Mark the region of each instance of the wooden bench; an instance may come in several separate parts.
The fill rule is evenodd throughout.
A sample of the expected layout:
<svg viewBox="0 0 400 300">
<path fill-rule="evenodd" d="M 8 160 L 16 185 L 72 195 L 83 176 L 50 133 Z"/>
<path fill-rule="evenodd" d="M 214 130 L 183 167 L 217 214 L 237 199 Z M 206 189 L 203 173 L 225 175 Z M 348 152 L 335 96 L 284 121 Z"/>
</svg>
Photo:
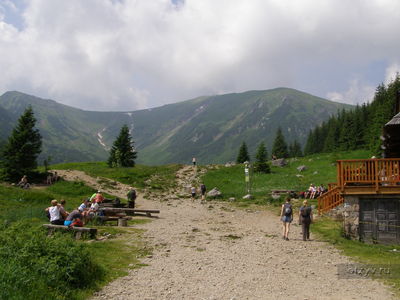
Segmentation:
<svg viewBox="0 0 400 300">
<path fill-rule="evenodd" d="M 124 216 L 97 216 L 96 219 L 101 221 L 103 223 L 110 221 L 116 221 L 118 226 L 126 227 L 127 225 L 127 221 L 132 219 L 132 217 L 130 216 L 126 216 L 126 215 Z"/>
<path fill-rule="evenodd" d="M 50 235 L 56 230 L 62 230 L 71 231 L 75 232 L 75 237 L 76 239 L 80 239 L 82 235 L 82 233 L 88 233 L 90 237 L 92 239 L 96 238 L 97 230 L 96 228 L 80 227 L 71 227 L 62 225 L 44 224 L 42 226 L 48 229 L 48 234 Z"/>
<path fill-rule="evenodd" d="M 125 213 L 125 214 L 130 216 L 139 215 L 144 215 L 148 217 L 153 217 L 152 214 L 156 214 L 160 213 L 160 210 L 137 209 L 133 208 L 120 208 L 102 207 L 98 210 L 104 211 L 105 216 L 111 216 L 115 215 L 119 213 Z"/>
</svg>

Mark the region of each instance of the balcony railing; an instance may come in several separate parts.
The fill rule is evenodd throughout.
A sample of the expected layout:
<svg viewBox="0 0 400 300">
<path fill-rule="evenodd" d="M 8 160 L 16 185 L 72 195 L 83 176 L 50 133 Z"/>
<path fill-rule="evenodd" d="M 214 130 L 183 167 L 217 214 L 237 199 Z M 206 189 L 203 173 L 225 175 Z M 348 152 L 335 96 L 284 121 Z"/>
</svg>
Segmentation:
<svg viewBox="0 0 400 300">
<path fill-rule="evenodd" d="M 353 160 L 341 160 L 337 161 L 337 183 L 330 183 L 329 186 L 328 192 L 318 197 L 318 211 L 320 215 L 343 203 L 344 201 L 343 194 L 366 194 L 389 193 L 400 193 L 400 159 L 375 159 Z"/>
<path fill-rule="evenodd" d="M 395 186 L 400 184 L 400 159 L 377 159 L 355 160 L 341 160 L 337 161 L 337 184 L 343 192 L 347 186 L 374 186 L 376 191 L 379 191 L 381 186 Z"/>
</svg>

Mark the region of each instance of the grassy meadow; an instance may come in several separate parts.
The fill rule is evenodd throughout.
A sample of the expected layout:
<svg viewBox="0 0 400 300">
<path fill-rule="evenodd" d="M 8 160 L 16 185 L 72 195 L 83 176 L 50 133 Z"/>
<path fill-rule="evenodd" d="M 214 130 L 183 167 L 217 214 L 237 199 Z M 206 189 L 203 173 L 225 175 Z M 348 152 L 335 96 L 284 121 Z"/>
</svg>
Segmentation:
<svg viewBox="0 0 400 300">
<path fill-rule="evenodd" d="M 288 159 L 288 165 L 284 167 L 277 167 L 271 166 L 271 174 L 263 174 L 250 171 L 251 193 L 255 198 L 251 200 L 243 200 L 242 197 L 247 194 L 243 165 L 237 165 L 230 167 L 221 167 L 208 171 L 201 179 L 209 190 L 216 186 L 222 193 L 224 201 L 234 196 L 236 202 L 240 202 L 244 205 L 249 204 L 264 204 L 274 202 L 271 197 L 271 190 L 293 190 L 298 192 L 307 190 L 311 183 L 317 185 L 324 184 L 327 188 L 327 184 L 336 181 L 336 168 L 335 161 L 341 159 L 357 159 L 368 158 L 371 156 L 369 151 L 356 151 L 352 152 L 331 153 L 323 154 L 317 154 L 305 157 L 299 158 Z M 296 169 L 302 165 L 306 166 L 306 170 L 300 172 Z"/>
<path fill-rule="evenodd" d="M 98 237 L 108 237 L 103 241 L 88 243 L 86 239 L 76 241 L 71 233 L 56 233 L 51 238 L 47 237 L 47 231 L 41 225 L 49 222 L 43 209 L 49 206 L 51 199 L 66 200 L 66 211 L 71 211 L 79 205 L 83 199 L 91 195 L 96 191 L 81 182 L 72 182 L 60 181 L 50 186 L 40 186 L 26 190 L 5 184 L 0 184 L 0 257 L 0 299 L 85 299 L 102 286 L 114 279 L 127 274 L 127 269 L 140 267 L 139 258 L 151 252 L 141 240 L 142 231 L 134 228 L 121 228 L 114 226 L 98 226 Z M 146 220 L 135 219 L 130 222 L 130 226 Z M 89 223 L 88 227 L 94 226 Z"/>
</svg>

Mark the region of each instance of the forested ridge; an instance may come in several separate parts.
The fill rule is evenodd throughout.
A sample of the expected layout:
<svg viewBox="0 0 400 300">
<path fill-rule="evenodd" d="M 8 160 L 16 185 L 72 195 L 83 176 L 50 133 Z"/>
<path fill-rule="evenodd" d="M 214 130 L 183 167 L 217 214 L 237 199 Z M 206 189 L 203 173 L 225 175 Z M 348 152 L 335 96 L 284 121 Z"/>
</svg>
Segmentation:
<svg viewBox="0 0 400 300">
<path fill-rule="evenodd" d="M 387 85 L 381 84 L 377 87 L 373 100 L 369 103 L 355 106 L 355 109 L 345 111 L 344 109 L 339 112 L 309 132 L 306 144 L 304 150 L 305 155 L 324 152 L 331 152 L 361 149 L 369 149 L 374 155 L 380 155 L 382 151 L 380 147 L 382 142 L 380 138 L 383 126 L 396 114 L 396 94 L 400 92 L 400 77 L 398 74 L 395 79 Z"/>
</svg>

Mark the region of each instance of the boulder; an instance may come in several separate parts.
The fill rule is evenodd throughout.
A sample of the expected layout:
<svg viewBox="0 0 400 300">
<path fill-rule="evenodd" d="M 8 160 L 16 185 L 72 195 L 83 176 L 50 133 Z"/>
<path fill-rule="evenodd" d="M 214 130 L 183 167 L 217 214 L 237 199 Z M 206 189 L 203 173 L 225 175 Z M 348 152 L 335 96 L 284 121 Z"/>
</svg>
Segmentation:
<svg viewBox="0 0 400 300">
<path fill-rule="evenodd" d="M 271 162 L 273 166 L 282 167 L 286 166 L 287 164 L 286 160 L 283 158 L 279 159 L 276 159 L 271 161 Z"/>
<path fill-rule="evenodd" d="M 297 170 L 300 172 L 304 171 L 308 168 L 304 165 L 300 165 L 302 166 L 297 167 Z"/>
<path fill-rule="evenodd" d="M 207 193 L 207 196 L 210 197 L 215 197 L 213 198 L 221 196 L 223 194 L 215 187 Z"/>
<path fill-rule="evenodd" d="M 234 202 L 236 199 L 234 197 L 230 197 L 229 200 L 230 202 Z"/>
<path fill-rule="evenodd" d="M 244 196 L 243 195 L 242 199 L 249 200 L 253 198 L 254 197 L 250 194 L 248 194 Z"/>
</svg>

